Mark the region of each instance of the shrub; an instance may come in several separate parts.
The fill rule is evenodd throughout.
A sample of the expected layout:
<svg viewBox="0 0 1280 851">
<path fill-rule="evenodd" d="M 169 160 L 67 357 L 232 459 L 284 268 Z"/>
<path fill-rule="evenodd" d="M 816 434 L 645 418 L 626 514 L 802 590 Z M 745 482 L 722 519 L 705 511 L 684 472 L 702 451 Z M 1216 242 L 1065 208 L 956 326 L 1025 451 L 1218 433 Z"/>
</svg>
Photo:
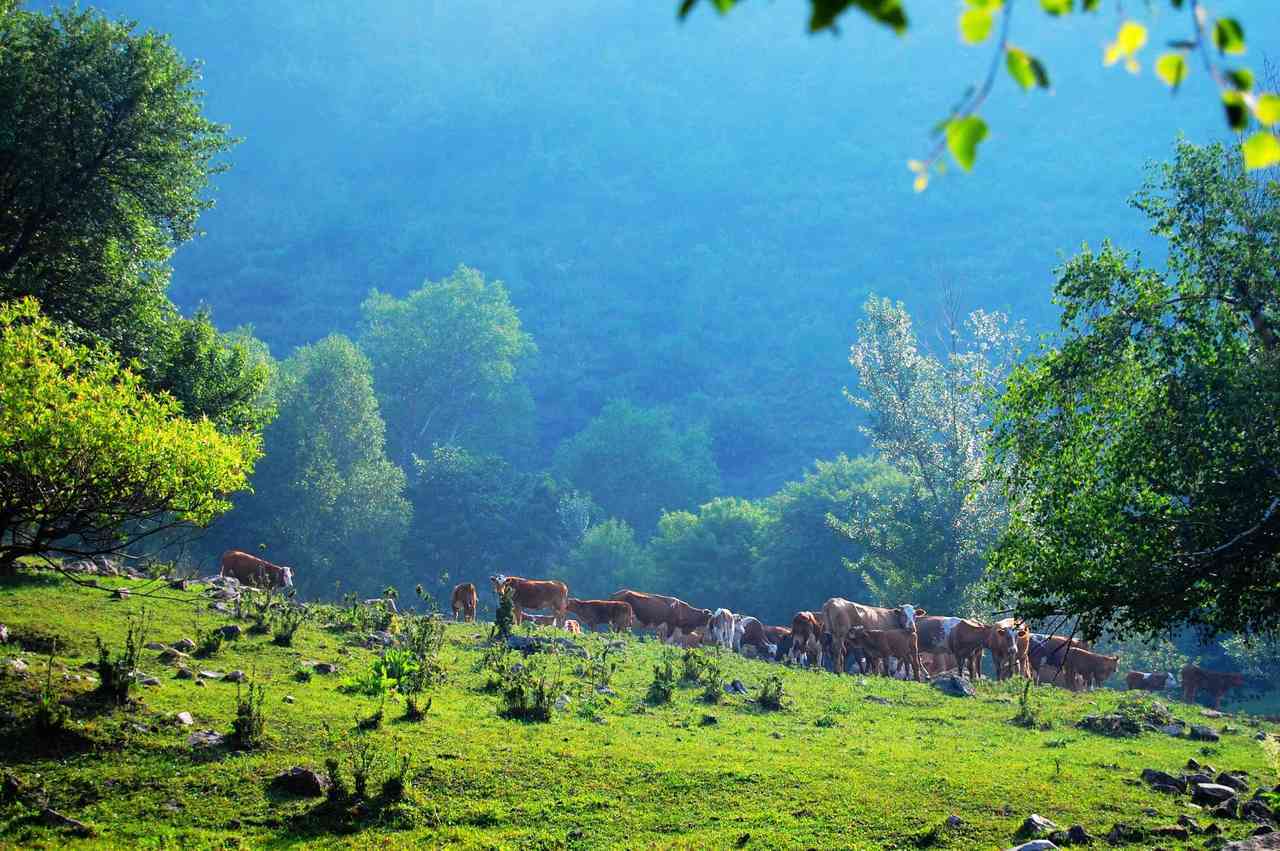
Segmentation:
<svg viewBox="0 0 1280 851">
<path fill-rule="evenodd" d="M 553 678 L 549 676 L 542 665 L 510 666 L 501 688 L 501 703 L 499 714 L 504 718 L 534 722 L 547 722 L 551 720 L 554 704 L 564 692 L 559 675 Z"/>
<path fill-rule="evenodd" d="M 618 663 L 609 659 L 611 649 L 607 642 L 599 654 L 589 656 L 586 664 L 583 669 L 582 674 L 593 690 L 599 691 L 608 688 L 617 669 Z"/>
<path fill-rule="evenodd" d="M 499 641 L 504 642 L 510 637 L 514 620 L 514 610 L 513 591 L 508 586 L 501 594 L 495 616 L 494 625 L 490 637 L 491 641 Z"/>
<path fill-rule="evenodd" d="M 233 722 L 231 737 L 232 745 L 243 750 L 252 750 L 265 746 L 265 735 L 266 721 L 264 713 L 265 697 L 265 687 L 250 680 L 247 689 L 247 695 L 242 693 L 241 684 L 237 682 L 236 707 L 236 716 Z"/>
<path fill-rule="evenodd" d="M 391 648 L 384 651 L 381 657 L 374 662 L 373 668 L 379 671 L 386 677 L 400 683 L 419 670 L 419 665 L 414 655 L 407 650 L 395 648 Z"/>
<path fill-rule="evenodd" d="M 304 605 L 288 605 L 280 609 L 272 620 L 273 642 L 276 646 L 291 647 L 295 635 L 308 618 L 308 612 Z"/>
<path fill-rule="evenodd" d="M 763 709 L 776 711 L 783 709 L 785 696 L 783 680 L 779 674 L 770 674 L 760 687 L 757 702 Z"/>
<path fill-rule="evenodd" d="M 670 703 L 676 687 L 676 679 L 674 667 L 674 653 L 670 651 L 665 651 L 660 663 L 654 666 L 654 676 L 648 690 L 647 697 L 648 702 L 655 705 L 660 705 Z"/>
<path fill-rule="evenodd" d="M 374 666 L 361 675 L 351 675 L 344 679 L 338 690 L 346 693 L 357 694 L 373 697 L 379 697 L 385 694 L 388 689 L 394 687 L 395 681 L 386 676 L 376 662 Z"/>
<path fill-rule="evenodd" d="M 392 764 L 392 771 L 383 782 L 382 789 L 383 796 L 389 801 L 396 801 L 402 799 L 407 788 L 407 775 L 412 763 L 412 757 L 408 754 L 397 754 Z"/>
<path fill-rule="evenodd" d="M 706 656 L 701 651 L 694 648 L 688 648 L 683 651 L 681 662 L 681 674 L 680 679 L 682 683 L 694 684 L 701 681 L 707 662 Z"/>
<path fill-rule="evenodd" d="M 58 693 L 54 686 L 52 665 L 54 652 L 51 648 L 48 656 L 46 668 L 46 679 L 42 686 L 32 718 L 32 727 L 37 734 L 43 736 L 56 735 L 63 730 L 69 717 L 69 711 L 60 701 Z"/>
<path fill-rule="evenodd" d="M 271 631 L 271 615 L 274 608 L 274 595 L 269 591 L 264 592 L 252 591 L 246 588 L 241 591 L 241 598 L 247 597 L 253 622 L 247 631 L 251 634 L 265 634 Z"/>
<path fill-rule="evenodd" d="M 293 673 L 293 677 L 297 682 L 306 683 L 311 681 L 314 672 L 311 668 L 301 666 Z"/>
<path fill-rule="evenodd" d="M 329 785 L 327 795 L 332 800 L 340 800 L 348 796 L 338 759 L 334 757 L 327 757 L 324 762 Z"/>
<path fill-rule="evenodd" d="M 700 698 L 705 702 L 712 704 L 720 703 L 724 697 L 724 675 L 719 658 L 715 657 L 706 657 L 702 674 L 703 690 Z"/>
<path fill-rule="evenodd" d="M 204 630 L 197 621 L 193 621 L 193 632 L 195 636 L 194 640 L 196 644 L 194 655 L 199 658 L 209 658 L 215 656 L 221 649 L 225 637 L 220 629 Z"/>
<path fill-rule="evenodd" d="M 434 699 L 429 695 L 423 704 L 418 703 L 419 697 L 414 694 L 406 695 L 406 702 L 405 711 L 402 717 L 404 720 L 416 722 L 422 720 L 430 709 Z"/>
<path fill-rule="evenodd" d="M 379 729 L 381 726 L 385 716 L 385 694 L 378 709 L 370 715 L 362 719 L 358 719 L 356 723 L 357 728 L 361 730 L 368 731 Z"/>
<path fill-rule="evenodd" d="M 381 760 L 381 754 L 375 742 L 369 737 L 367 732 L 358 726 L 350 740 L 348 757 L 350 762 L 354 793 L 357 798 L 363 799 L 367 797 L 368 779 Z"/>
<path fill-rule="evenodd" d="M 113 658 L 108 647 L 103 643 L 100 637 L 95 637 L 98 653 L 96 668 L 99 678 L 98 692 L 120 707 L 128 703 L 129 695 L 135 683 L 135 673 L 140 653 L 146 639 L 146 632 L 151 620 L 145 607 L 138 615 L 129 617 L 124 649 L 121 654 Z"/>
</svg>

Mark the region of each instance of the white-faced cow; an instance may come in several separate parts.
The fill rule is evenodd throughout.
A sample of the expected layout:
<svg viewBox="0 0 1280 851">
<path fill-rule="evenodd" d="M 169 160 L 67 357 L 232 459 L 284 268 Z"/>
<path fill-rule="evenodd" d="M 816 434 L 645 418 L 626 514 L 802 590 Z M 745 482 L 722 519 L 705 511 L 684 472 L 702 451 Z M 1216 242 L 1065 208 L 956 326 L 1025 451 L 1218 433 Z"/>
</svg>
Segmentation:
<svg viewBox="0 0 1280 851">
<path fill-rule="evenodd" d="M 835 638 L 830 644 L 833 657 L 833 670 L 838 675 L 844 671 L 846 637 L 854 626 L 862 626 L 868 629 L 915 629 L 917 617 L 924 616 L 927 611 L 910 604 L 904 604 L 892 609 L 868 606 L 841 598 L 830 598 L 823 605 L 824 631 Z"/>
</svg>

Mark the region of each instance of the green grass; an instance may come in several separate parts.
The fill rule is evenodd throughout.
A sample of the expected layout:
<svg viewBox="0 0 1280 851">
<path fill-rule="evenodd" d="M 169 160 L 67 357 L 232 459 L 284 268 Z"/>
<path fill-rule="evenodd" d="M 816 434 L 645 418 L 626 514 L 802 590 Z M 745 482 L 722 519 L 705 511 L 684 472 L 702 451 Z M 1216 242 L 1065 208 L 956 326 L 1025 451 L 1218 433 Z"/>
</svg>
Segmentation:
<svg viewBox="0 0 1280 851">
<path fill-rule="evenodd" d="M 20 655 L 32 666 L 27 678 L 0 677 L 1 764 L 28 789 L 43 787 L 53 808 L 94 826 L 97 837 L 80 841 L 44 825 L 24 803 L 0 803 L 0 846 L 26 848 L 71 845 L 153 848 L 316 846 L 574 848 L 623 847 L 1006 848 L 1024 817 L 1033 812 L 1104 835 L 1117 820 L 1153 827 L 1193 812 L 1185 800 L 1158 795 L 1135 781 L 1144 766 L 1176 771 L 1191 757 L 1272 782 L 1250 718 L 1228 719 L 1241 731 L 1209 746 L 1156 734 L 1114 740 L 1073 728 L 1079 717 L 1117 706 L 1124 697 L 1115 690 L 1076 695 L 1048 687 L 1031 689 L 1041 726 L 1015 726 L 1018 687 L 983 682 L 975 699 L 948 698 L 926 685 L 798 671 L 732 656 L 724 658 L 725 675 L 755 689 L 771 673 L 781 672 L 788 700 L 784 711 L 764 712 L 750 698 L 727 696 L 719 706 L 703 703 L 697 686 L 681 684 L 669 706 L 651 706 L 643 700 L 662 649 L 652 642 L 630 641 L 612 685 L 618 694 L 594 720 L 579 712 L 580 696 L 548 725 L 503 720 L 476 664 L 484 625 L 451 625 L 443 654 L 450 678 L 432 691 L 433 705 L 421 723 L 400 722 L 403 702 L 388 698 L 384 724 L 368 736 L 384 750 L 413 756 L 405 802 L 338 808 L 271 790 L 270 778 L 296 764 L 322 770 L 324 759 L 351 739 L 356 721 L 376 711 L 379 700 L 338 691 L 343 674 L 366 671 L 375 654 L 308 623 L 288 649 L 272 645 L 270 635 L 241 637 L 198 668 L 253 671 L 267 687 L 268 749 L 203 759 L 186 746 L 187 730 L 166 723 L 177 711 L 191 711 L 198 729 L 230 730 L 237 687 L 219 681 L 197 688 L 143 650 L 141 670 L 160 676 L 162 686 L 137 690 L 143 706 L 130 711 L 98 711 L 83 696 L 89 683 L 58 683 L 74 706 L 72 729 L 59 740 L 33 737 L 24 726 L 43 678 L 44 656 L 8 645 L 0 657 Z M 94 636 L 119 647 L 128 615 L 146 606 L 155 619 L 148 639 L 168 643 L 193 634 L 193 617 L 206 629 L 227 622 L 196 592 L 159 591 L 165 599 L 118 599 L 46 574 L 0 583 L 0 620 L 22 639 L 58 638 L 56 662 L 72 670 L 95 656 Z M 299 682 L 293 675 L 302 659 L 335 661 L 343 673 Z M 1228 838 L 1247 835 L 1249 824 L 1223 821 Z M 1178 716 L 1202 723 L 1198 708 L 1174 704 Z M 964 820 L 959 830 L 940 827 L 951 813 Z M 369 785 L 376 791 L 390 767 L 377 771 Z M 564 673 L 574 682 L 575 660 L 564 658 Z M 342 743 L 326 743 L 326 723 Z"/>
</svg>

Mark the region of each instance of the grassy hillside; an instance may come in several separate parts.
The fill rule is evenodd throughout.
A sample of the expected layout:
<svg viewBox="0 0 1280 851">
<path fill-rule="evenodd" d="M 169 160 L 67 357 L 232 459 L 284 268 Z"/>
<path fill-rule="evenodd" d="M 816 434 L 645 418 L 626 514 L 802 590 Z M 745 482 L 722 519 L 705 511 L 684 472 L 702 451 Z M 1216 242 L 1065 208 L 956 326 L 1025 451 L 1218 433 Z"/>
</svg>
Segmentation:
<svg viewBox="0 0 1280 851">
<path fill-rule="evenodd" d="M 135 589 L 125 601 L 48 574 L 0 584 L 0 620 L 12 633 L 0 659 L 19 657 L 30 665 L 26 676 L 0 675 L 3 770 L 21 786 L 21 802 L 0 798 L 0 846 L 29 848 L 77 844 L 120 847 L 419 846 L 558 848 L 637 847 L 1007 848 L 1023 819 L 1032 813 L 1103 836 L 1119 821 L 1147 828 L 1173 824 L 1182 813 L 1213 821 L 1184 797 L 1158 794 L 1137 779 L 1146 766 L 1176 773 L 1190 758 L 1249 773 L 1252 783 L 1278 781 L 1254 736 L 1275 726 L 1240 716 L 1206 721 L 1198 707 L 1172 706 L 1185 720 L 1235 728 L 1210 745 L 1155 733 L 1116 739 L 1076 729 L 1075 721 L 1126 701 L 1119 691 L 1075 695 L 1049 688 L 1032 689 L 1033 727 L 1015 724 L 1018 689 L 982 682 L 975 698 L 949 698 L 928 685 L 798 671 L 736 657 L 723 659 L 726 677 L 740 679 L 751 691 L 712 707 L 700 701 L 701 687 L 681 685 L 669 705 L 655 706 L 644 699 L 663 649 L 650 641 L 628 640 L 611 683 L 617 697 L 590 699 L 573 657 L 549 659 L 574 689 L 572 701 L 547 724 L 502 719 L 480 669 L 482 625 L 450 625 L 441 655 L 448 674 L 423 722 L 402 721 L 402 702 L 389 698 L 382 729 L 357 736 L 354 723 L 376 711 L 379 701 L 338 691 L 343 676 L 366 671 L 376 654 L 356 644 L 356 635 L 305 624 L 290 648 L 274 646 L 270 636 L 242 636 L 193 668 L 253 672 L 266 686 L 267 748 L 249 752 L 192 748 L 186 740 L 193 730 L 229 731 L 235 711 L 236 685 L 178 679 L 153 651 L 144 650 L 139 668 L 161 684 L 138 688 L 132 711 L 106 710 L 87 696 L 92 682 L 63 680 L 96 656 L 94 637 L 120 647 L 129 616 L 145 607 L 154 618 L 147 640 L 170 643 L 231 621 L 213 610 L 201 587 L 141 598 L 142 582 L 102 580 Z M 322 770 L 326 756 L 338 754 L 350 784 L 349 754 L 356 741 L 372 744 L 389 763 L 395 753 L 412 756 L 405 799 L 394 803 L 378 793 L 389 766 L 374 769 L 367 801 L 296 797 L 273 788 L 271 778 L 295 764 Z M 34 735 L 28 720 L 46 668 L 40 648 L 57 639 L 53 681 L 74 710 L 66 733 Z M 44 793 L 52 809 L 90 825 L 96 834 L 86 839 L 44 824 L 33 804 Z M 753 699 L 759 684 L 780 672 L 788 698 L 783 711 L 765 711 Z M 294 675 L 303 659 L 336 662 L 341 672 L 300 682 Z M 1224 819 L 1220 828 L 1228 838 L 1247 835 L 1255 825 Z M 1183 847 L 1177 840 L 1142 840 L 1128 847 Z M 185 710 L 195 718 L 189 729 L 171 720 Z M 588 637 L 583 643 L 599 653 L 604 637 Z M 1202 835 L 1185 847 L 1205 847 Z"/>
</svg>

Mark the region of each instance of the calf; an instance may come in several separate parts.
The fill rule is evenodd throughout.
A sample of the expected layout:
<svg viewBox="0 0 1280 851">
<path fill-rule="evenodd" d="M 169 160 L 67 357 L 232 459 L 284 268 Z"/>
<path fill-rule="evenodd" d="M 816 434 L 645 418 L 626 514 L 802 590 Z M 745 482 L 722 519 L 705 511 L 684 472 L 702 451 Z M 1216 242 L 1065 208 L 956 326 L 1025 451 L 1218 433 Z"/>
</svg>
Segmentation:
<svg viewBox="0 0 1280 851">
<path fill-rule="evenodd" d="M 859 647 L 882 665 L 885 675 L 890 675 L 889 660 L 896 659 L 905 666 L 911 679 L 925 679 L 919 655 L 918 638 L 916 629 L 870 629 L 859 625 L 851 628 L 847 634 L 849 642 Z"/>
<path fill-rule="evenodd" d="M 704 634 L 699 630 L 694 630 L 688 633 L 684 633 L 681 629 L 676 627 L 666 643 L 686 649 L 694 649 L 702 646 L 709 641 Z"/>
<path fill-rule="evenodd" d="M 451 604 L 454 621 L 458 621 L 460 611 L 465 621 L 474 623 L 478 606 L 478 594 L 474 584 L 469 582 L 457 584 L 453 589 L 451 596 Z"/>
<path fill-rule="evenodd" d="M 954 617 L 929 616 L 916 619 L 921 651 L 950 654 L 955 659 L 958 670 L 963 676 L 967 666 L 971 679 L 978 680 L 981 675 L 981 657 L 988 637 L 989 627 L 979 621 Z"/>
<path fill-rule="evenodd" d="M 789 659 L 793 662 L 805 662 L 814 667 L 821 666 L 823 623 L 821 615 L 810 611 L 803 611 L 794 614 L 791 630 L 792 641 Z"/>
<path fill-rule="evenodd" d="M 1078 675 L 1082 677 L 1086 689 L 1100 686 L 1117 671 L 1119 656 L 1108 656 L 1085 650 L 1074 649 L 1067 655 L 1065 669 L 1069 678 Z"/>
<path fill-rule="evenodd" d="M 985 642 L 986 647 L 991 651 L 996 678 L 1000 680 L 1013 676 L 1015 672 L 1024 678 L 1031 679 L 1030 664 L 1028 658 L 1029 640 L 1029 632 L 1026 625 L 1011 618 L 1007 618 L 997 622 L 989 627 Z"/>
<path fill-rule="evenodd" d="M 1202 689 L 1209 691 L 1214 701 L 1214 709 L 1220 709 L 1223 697 L 1229 689 L 1243 687 L 1245 683 L 1244 676 L 1239 673 L 1227 673 L 1210 671 L 1189 663 L 1180 670 L 1183 686 L 1183 700 L 1188 703 L 1193 703 L 1198 691 Z"/>
<path fill-rule="evenodd" d="M 1176 686 L 1176 681 L 1172 672 L 1156 673 L 1149 673 L 1138 671 L 1129 671 L 1125 676 L 1126 689 L 1131 690 L 1162 691 Z"/>
<path fill-rule="evenodd" d="M 633 609 L 627 602 L 608 600 L 581 600 L 570 597 L 567 602 L 567 610 L 572 613 L 590 630 L 605 624 L 616 632 L 629 632 L 635 621 Z"/>
<path fill-rule="evenodd" d="M 1036 670 L 1036 677 L 1038 684 L 1052 684 L 1073 691 L 1081 691 L 1085 688 L 1083 679 L 1079 674 L 1069 675 L 1063 668 L 1051 665 L 1043 665 Z"/>
<path fill-rule="evenodd" d="M 717 608 L 711 617 L 708 629 L 708 634 L 711 641 L 725 649 L 732 649 L 734 642 L 734 631 L 735 621 L 733 613 L 725 608 Z"/>
</svg>

